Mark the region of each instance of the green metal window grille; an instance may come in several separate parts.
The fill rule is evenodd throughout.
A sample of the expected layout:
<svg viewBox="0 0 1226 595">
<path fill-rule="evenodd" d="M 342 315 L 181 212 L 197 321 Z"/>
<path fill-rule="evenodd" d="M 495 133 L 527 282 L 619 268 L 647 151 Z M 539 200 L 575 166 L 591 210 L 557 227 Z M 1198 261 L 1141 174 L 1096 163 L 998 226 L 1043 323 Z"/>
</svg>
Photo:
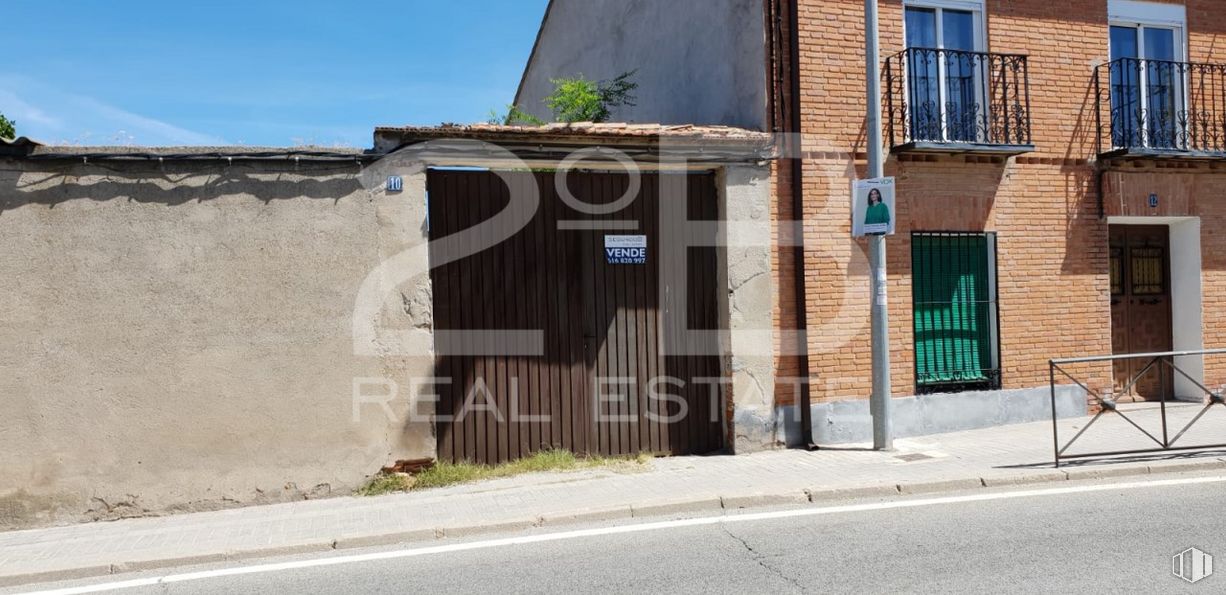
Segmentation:
<svg viewBox="0 0 1226 595">
<path fill-rule="evenodd" d="M 914 233 L 912 237 L 912 271 L 916 385 L 920 393 L 994 389 L 1000 387 L 999 356 L 996 335 L 998 326 L 995 277 L 995 234 L 945 233 Z"/>
</svg>

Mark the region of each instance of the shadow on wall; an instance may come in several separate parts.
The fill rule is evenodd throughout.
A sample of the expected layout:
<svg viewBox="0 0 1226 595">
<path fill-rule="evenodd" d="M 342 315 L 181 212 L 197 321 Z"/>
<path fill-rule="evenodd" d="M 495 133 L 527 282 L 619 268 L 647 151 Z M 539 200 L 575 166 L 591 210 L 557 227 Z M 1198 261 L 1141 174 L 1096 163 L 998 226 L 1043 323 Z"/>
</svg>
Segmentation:
<svg viewBox="0 0 1226 595">
<path fill-rule="evenodd" d="M 1004 160 L 994 163 L 966 163 L 959 158 L 948 158 L 934 162 L 891 159 L 887 164 L 893 171 L 886 172 L 899 178 L 899 193 L 897 199 L 898 221 L 897 236 L 909 244 L 909 234 L 914 231 L 958 231 L 973 232 L 987 229 L 993 217 L 993 212 L 1007 166 Z M 958 181 L 951 183 L 951 175 L 956 175 Z"/>
<path fill-rule="evenodd" d="M 1094 77 L 1096 71 L 1091 70 L 1086 77 L 1086 85 L 1074 123 L 1073 129 L 1064 156 L 1066 160 L 1079 160 L 1096 155 L 1099 149 L 1100 141 L 1107 140 L 1101 138 L 1101 131 L 1099 127 L 1099 110 L 1102 110 L 1102 118 L 1110 118 L 1110 98 L 1096 100 L 1097 96 Z"/>
<path fill-rule="evenodd" d="M 1061 269 L 1064 274 L 1077 275 L 1092 275 L 1105 274 L 1107 270 L 1106 257 L 1107 244 L 1106 225 L 1099 217 L 1098 186 L 1098 171 L 1094 163 L 1085 160 L 1085 156 L 1096 155 L 1099 132 L 1096 119 L 1093 82 L 1092 77 L 1086 88 L 1061 168 L 1064 179 L 1065 227 L 1066 246 Z"/>
<path fill-rule="evenodd" d="M 284 171 L 270 171 L 267 164 L 164 164 L 126 164 L 122 165 L 38 162 L 21 169 L 0 169 L 0 213 L 29 204 L 42 204 L 52 207 L 73 200 L 107 201 L 121 199 L 143 203 L 155 203 L 175 206 L 194 201 L 205 201 L 231 195 L 246 195 L 266 203 L 297 198 L 330 199 L 336 202 L 363 189 L 357 166 L 353 164 L 287 164 Z"/>
</svg>

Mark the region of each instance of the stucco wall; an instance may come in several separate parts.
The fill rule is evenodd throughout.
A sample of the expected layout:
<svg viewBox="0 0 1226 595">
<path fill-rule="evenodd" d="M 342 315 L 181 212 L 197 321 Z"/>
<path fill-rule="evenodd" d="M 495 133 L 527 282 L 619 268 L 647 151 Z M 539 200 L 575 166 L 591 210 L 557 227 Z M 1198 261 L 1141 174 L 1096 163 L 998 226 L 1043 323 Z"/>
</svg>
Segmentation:
<svg viewBox="0 0 1226 595">
<path fill-rule="evenodd" d="M 677 124 L 721 124 L 759 130 L 766 130 L 766 94 L 765 35 L 761 0 L 554 0 L 544 21 L 537 46 L 523 76 L 516 103 L 530 113 L 549 120 L 549 110 L 542 100 L 554 90 L 549 79 L 582 75 L 596 80 L 613 78 L 623 72 L 637 70 L 634 80 L 638 85 L 636 106 L 622 108 L 613 113 L 613 121 Z"/>
<path fill-rule="evenodd" d="M 768 166 L 739 165 L 721 169 L 719 179 L 722 198 L 721 215 L 725 222 L 721 259 L 727 264 L 721 282 L 727 289 L 720 297 L 721 307 L 727 314 L 727 368 L 731 376 L 731 445 L 737 454 L 777 447 L 776 435 L 781 421 L 773 406 L 776 378 L 774 362 L 775 331 L 771 314 L 777 290 L 771 271 L 771 236 L 770 211 L 772 198 Z"/>
<path fill-rule="evenodd" d="M 356 163 L 180 161 L 158 162 L 0 159 L 0 345 L 0 529 L 210 509 L 350 493 L 387 464 L 436 455 L 429 378 L 434 374 L 432 298 L 428 269 L 425 169 L 418 157 L 400 155 L 361 166 Z M 774 334 L 769 309 L 775 290 L 769 272 L 770 184 L 765 164 L 721 167 L 722 263 L 725 373 L 731 383 L 725 410 L 731 445 L 738 453 L 774 447 L 778 423 L 772 411 Z M 384 191 L 388 174 L 403 176 L 403 192 Z"/>
<path fill-rule="evenodd" d="M 388 256 L 425 241 L 424 172 L 405 172 L 405 192 L 384 195 L 380 177 L 354 164 L 234 163 L 223 162 L 90 164 L 7 160 L 0 162 L 0 376 L 0 527 L 210 508 L 345 493 L 390 462 L 434 455 L 431 425 L 386 417 L 378 406 L 353 414 L 354 378 L 389 378 L 398 383 L 431 373 L 429 358 L 355 356 L 351 319 L 358 288 L 371 270 Z M 384 314 L 386 324 L 430 328 L 428 277 L 404 286 Z"/>
</svg>

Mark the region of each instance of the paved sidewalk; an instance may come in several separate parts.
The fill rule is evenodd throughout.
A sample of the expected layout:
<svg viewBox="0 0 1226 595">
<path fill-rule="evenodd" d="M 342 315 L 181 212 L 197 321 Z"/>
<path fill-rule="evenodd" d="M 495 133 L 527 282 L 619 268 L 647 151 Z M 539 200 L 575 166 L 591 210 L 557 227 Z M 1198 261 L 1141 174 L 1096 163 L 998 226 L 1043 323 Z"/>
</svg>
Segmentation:
<svg viewBox="0 0 1226 595">
<path fill-rule="evenodd" d="M 1115 476 L 1226 468 L 1226 452 L 1147 455 L 1120 460 L 1071 463 L 1054 470 L 1050 422 L 1003 427 L 897 441 L 897 451 L 886 454 L 852 446 L 815 452 L 792 450 L 741 456 L 690 457 L 654 460 L 640 472 L 601 470 L 525 476 L 437 490 L 370 498 L 340 498 L 174 516 L 0 533 L 0 586 L 119 573 L 126 571 L 454 537 L 479 533 L 582 522 L 827 501 L 843 498 L 877 497 Z M 1072 451 L 1144 448 L 1149 439 L 1114 415 L 1093 426 Z M 1212 409 L 1180 442 L 1188 444 L 1226 443 L 1226 407 Z M 1156 436 L 1162 436 L 1155 406 L 1132 407 L 1128 415 Z M 1172 436 L 1200 410 L 1195 406 L 1174 407 L 1170 432 Z M 1068 440 L 1089 420 L 1085 418 L 1061 422 L 1061 438 Z"/>
</svg>

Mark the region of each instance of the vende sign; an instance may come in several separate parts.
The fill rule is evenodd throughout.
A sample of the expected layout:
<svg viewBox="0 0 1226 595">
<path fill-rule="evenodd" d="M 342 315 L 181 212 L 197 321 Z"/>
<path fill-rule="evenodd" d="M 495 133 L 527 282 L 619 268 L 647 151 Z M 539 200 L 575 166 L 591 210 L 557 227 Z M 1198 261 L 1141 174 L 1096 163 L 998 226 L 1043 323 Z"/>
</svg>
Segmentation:
<svg viewBox="0 0 1226 595">
<path fill-rule="evenodd" d="M 646 264 L 647 256 L 647 239 L 645 235 L 605 235 L 604 244 L 607 263 L 613 265 L 625 264 L 636 265 Z"/>
</svg>

